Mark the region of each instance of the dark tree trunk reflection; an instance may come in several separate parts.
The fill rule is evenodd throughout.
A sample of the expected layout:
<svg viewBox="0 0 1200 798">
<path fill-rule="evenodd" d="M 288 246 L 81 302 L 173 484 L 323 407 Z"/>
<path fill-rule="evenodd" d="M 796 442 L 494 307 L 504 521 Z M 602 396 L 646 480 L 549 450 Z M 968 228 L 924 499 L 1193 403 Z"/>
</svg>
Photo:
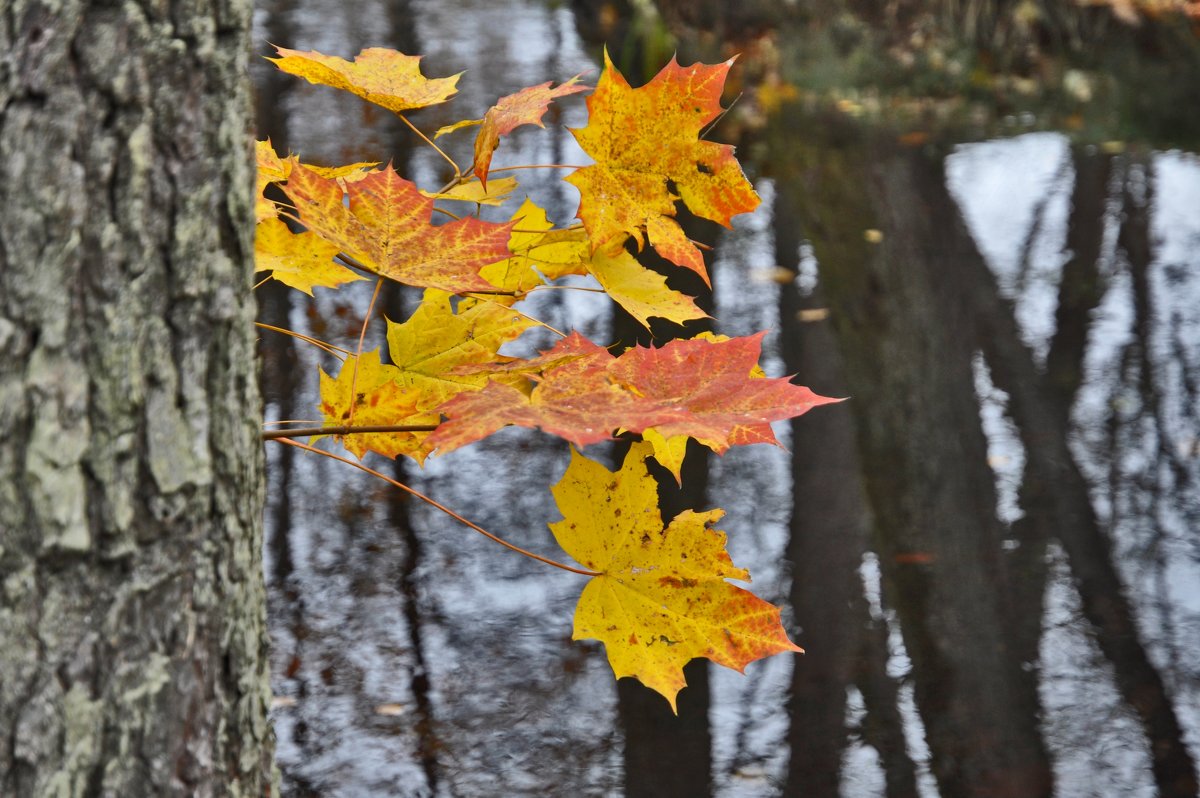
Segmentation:
<svg viewBox="0 0 1200 798">
<path fill-rule="evenodd" d="M 624 794 L 630 798 L 687 798 L 712 794 L 712 738 L 709 722 L 710 703 L 709 662 L 698 658 L 685 665 L 684 674 L 687 685 L 677 696 L 678 715 L 672 715 L 661 696 L 632 679 L 622 679 L 617 683 L 618 709 L 624 736 Z M 665 523 L 685 509 L 707 510 L 709 450 L 690 440 L 682 469 L 682 489 L 667 471 L 650 462 L 651 471 L 659 483 L 660 509 Z M 653 322 L 653 337 L 633 319 L 614 305 L 613 324 L 614 337 L 625 345 L 659 346 L 674 337 L 689 337 L 711 327 L 707 319 L 689 323 L 686 332 L 677 325 Z M 670 274 L 671 287 L 698 298 L 697 304 L 711 314 L 712 294 L 696 274 Z M 703 240 L 694 223 L 684 222 L 685 231 L 693 238 Z M 627 447 L 623 443 L 614 447 L 616 463 L 621 462 Z M 640 260 L 653 264 L 657 259 L 647 250 Z"/>
<path fill-rule="evenodd" d="M 1048 795 L 1051 790 L 1051 768 L 1038 727 L 1036 683 L 1014 650 L 1005 597 L 1019 590 L 1040 591 L 1040 585 L 1014 585 L 1008 581 L 1001 546 L 1003 530 L 995 514 L 996 496 L 974 388 L 972 361 L 977 345 L 975 317 L 960 299 L 974 273 L 963 264 L 983 264 L 947 190 L 941 163 L 850 130 L 839 130 L 820 153 L 792 146 L 773 160 L 799 164 L 801 171 L 780 178 L 780 193 L 789 194 L 820 262 L 820 279 L 844 368 L 858 434 L 858 445 L 887 601 L 896 610 L 912 666 L 912 679 L 931 754 L 931 767 L 945 795 Z M 893 762 L 891 772 L 897 795 L 911 787 Z M 866 230 L 879 230 L 881 243 L 867 243 Z M 792 756 L 805 756 L 795 743 Z"/>
</svg>

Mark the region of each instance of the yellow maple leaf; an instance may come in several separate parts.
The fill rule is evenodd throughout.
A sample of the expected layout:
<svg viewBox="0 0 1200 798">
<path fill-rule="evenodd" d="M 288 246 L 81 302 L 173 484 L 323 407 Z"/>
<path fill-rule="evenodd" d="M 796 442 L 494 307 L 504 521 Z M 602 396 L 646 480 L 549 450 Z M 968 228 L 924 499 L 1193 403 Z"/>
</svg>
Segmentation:
<svg viewBox="0 0 1200 798">
<path fill-rule="evenodd" d="M 311 83 L 339 88 L 397 113 L 442 103 L 457 92 L 456 85 L 461 73 L 446 78 L 430 79 L 423 76 L 419 68 L 420 57 L 407 55 L 386 48 L 369 48 L 364 50 L 351 62 L 314 51 L 304 52 L 275 47 L 280 58 L 267 58 L 283 71 L 304 78 Z"/>
<path fill-rule="evenodd" d="M 422 190 L 421 194 L 432 199 L 460 201 L 493 206 L 501 205 L 510 193 L 518 187 L 518 180 L 514 177 L 508 177 L 495 180 L 486 186 L 478 179 L 470 180 L 460 184 L 442 193 L 430 192 Z"/>
<path fill-rule="evenodd" d="M 726 534 L 710 526 L 722 517 L 724 511 L 682 512 L 664 529 L 658 506 L 657 486 L 643 462 L 652 448 L 644 443 L 632 446 L 622 467 L 616 474 L 572 450 L 570 466 L 552 491 L 564 520 L 549 525 L 561 547 L 579 563 L 600 574 L 587 582 L 576 609 L 573 639 L 597 639 L 604 643 L 615 677 L 633 676 L 665 697 L 676 712 L 676 694 L 686 683 L 681 669 L 691 658 L 704 657 L 741 673 L 749 662 L 784 651 L 803 651 L 789 640 L 780 622 L 780 609 L 725 580 L 749 580 L 749 573 L 734 566 L 725 549 Z"/>
<path fill-rule="evenodd" d="M 514 358 L 498 355 L 498 349 L 539 323 L 505 306 L 489 301 L 474 302 L 456 313 L 450 304 L 450 294 L 430 288 L 425 293 L 422 303 L 406 322 L 399 323 L 387 321 L 389 352 L 396 371 L 393 380 L 413 394 L 416 407 L 422 410 L 434 408 L 465 390 L 479 390 L 487 384 L 489 377 L 487 373 L 464 374 L 454 371 L 460 367 L 470 365 L 511 362 Z M 515 384 L 521 380 L 520 375 L 490 376 L 493 380 Z"/>
<path fill-rule="evenodd" d="M 591 237 L 593 249 L 610 249 L 633 236 L 640 249 L 646 239 L 664 257 L 709 279 L 701 253 L 688 239 L 674 218 L 676 201 L 681 200 L 692 213 L 729 227 L 732 216 L 753 210 L 760 202 L 734 157 L 732 147 L 698 139 L 702 129 L 721 114 L 720 95 L 732 60 L 715 65 L 679 66 L 674 59 L 646 85 L 634 90 L 614 67 L 605 52 L 605 67 L 593 94 L 588 98 L 589 124 L 572 132 L 582 148 L 597 162 L 574 172 L 565 179 L 581 191 L 579 215 Z"/>
<path fill-rule="evenodd" d="M 348 268 L 333 261 L 339 248 L 310 232 L 294 233 L 278 218 L 269 218 L 256 225 L 255 246 L 255 271 L 271 271 L 271 277 L 312 296 L 314 287 L 336 288 L 344 283 L 365 279 Z"/>
<path fill-rule="evenodd" d="M 692 319 L 706 318 L 707 314 L 695 305 L 692 298 L 668 287 L 663 276 L 641 264 L 621 246 L 595 250 L 587 264 L 587 269 L 597 280 L 609 296 L 642 324 L 649 328 L 649 317 L 661 317 L 679 324 Z"/>
<path fill-rule="evenodd" d="M 264 189 L 271 183 L 286 180 L 290 167 L 275 151 L 269 139 L 262 141 L 256 141 L 256 159 L 257 163 L 256 182 L 256 201 L 255 212 L 256 222 L 262 222 L 276 217 L 277 211 L 275 203 L 264 196 Z"/>
<path fill-rule="evenodd" d="M 400 385 L 401 372 L 395 366 L 381 363 L 379 350 L 362 353 L 360 358 L 348 357 L 335 378 L 320 369 L 320 408 L 327 426 L 351 425 L 356 426 L 437 425 L 441 417 L 418 408 L 419 394 Z M 429 432 L 368 432 L 334 436 L 351 452 L 361 459 L 369 450 L 390 458 L 403 454 L 422 463 L 431 450 L 423 444 Z M 354 400 L 351 414 L 352 394 Z"/>
<path fill-rule="evenodd" d="M 486 266 L 480 270 L 480 275 L 501 290 L 514 292 L 514 296 L 497 295 L 494 301 L 500 304 L 511 305 L 523 298 L 524 293 L 545 282 L 541 275 L 534 269 L 535 263 L 532 254 L 537 243 L 552 226 L 543 210 L 527 197 L 520 207 L 513 215 L 515 225 L 511 233 L 508 246 L 513 256 Z M 501 181 L 493 180 L 490 186 L 495 187 Z"/>
</svg>

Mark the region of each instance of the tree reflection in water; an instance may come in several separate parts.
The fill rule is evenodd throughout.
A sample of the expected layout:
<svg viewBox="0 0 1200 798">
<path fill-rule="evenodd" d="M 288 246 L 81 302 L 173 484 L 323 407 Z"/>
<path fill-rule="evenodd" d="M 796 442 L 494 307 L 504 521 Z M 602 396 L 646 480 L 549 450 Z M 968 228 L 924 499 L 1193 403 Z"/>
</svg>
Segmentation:
<svg viewBox="0 0 1200 798">
<path fill-rule="evenodd" d="M 271 448 L 268 558 L 280 761 L 287 795 L 589 795 L 710 791 L 719 795 L 1194 795 L 1200 719 L 1200 425 L 1200 217 L 1200 164 L 1195 155 L 1138 150 L 1108 154 L 1049 133 L 973 144 L 902 146 L 886 129 L 795 107 L 776 118 L 755 146 L 764 208 L 718 239 L 713 265 L 717 331 L 737 335 L 769 328 L 766 369 L 851 401 L 799 419 L 780 431 L 789 451 L 755 447 L 710 460 L 707 503 L 726 508 L 732 555 L 755 575 L 755 592 L 779 603 L 808 655 L 755 663 L 744 678 L 715 668 L 682 732 L 642 724 L 636 684 L 617 688 L 597 646 L 568 641 L 578 580 L 507 555 L 432 513 L 344 470 Z M 429 75 L 467 71 L 458 101 L 415 120 L 427 128 L 480 113 L 500 94 L 579 72 L 589 64 L 569 10 L 526 0 L 456 3 L 280 0 L 259 9 L 260 40 L 351 55 L 366 45 L 423 53 Z M 511 430 L 401 477 L 520 544 L 549 553 L 550 485 L 565 467 L 566 446 L 541 434 Z M 319 163 L 393 157 L 428 184 L 441 167 L 382 114 L 336 92 L 280 81 L 258 69 L 261 133 Z M 264 391 L 271 420 L 313 413 L 317 354 L 264 331 Z M 263 320 L 336 340 L 355 336 L 356 285 L 339 294 L 319 290 L 314 306 L 297 292 L 260 288 Z M 596 340 L 612 339 L 608 305 L 590 295 L 547 292 L 533 312 L 561 328 L 571 316 Z M 501 150 L 505 162 L 579 162 L 569 134 L 528 131 Z M 529 185 L 559 222 L 574 212 L 571 190 L 547 171 Z M 401 318 L 415 297 L 396 293 L 385 312 Z M 572 127 L 583 123 L 579 103 L 562 112 Z M 695 743 L 710 755 L 677 755 Z"/>
</svg>

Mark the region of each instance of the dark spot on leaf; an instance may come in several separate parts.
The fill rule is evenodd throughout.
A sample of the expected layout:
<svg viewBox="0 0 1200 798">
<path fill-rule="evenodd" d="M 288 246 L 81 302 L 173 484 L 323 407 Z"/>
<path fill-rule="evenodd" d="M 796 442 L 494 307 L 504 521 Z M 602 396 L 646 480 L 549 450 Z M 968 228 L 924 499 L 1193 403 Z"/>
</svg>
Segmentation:
<svg viewBox="0 0 1200 798">
<path fill-rule="evenodd" d="M 698 161 L 697 166 L 698 171 L 704 174 L 710 175 L 714 173 L 711 168 L 706 164 Z"/>
</svg>

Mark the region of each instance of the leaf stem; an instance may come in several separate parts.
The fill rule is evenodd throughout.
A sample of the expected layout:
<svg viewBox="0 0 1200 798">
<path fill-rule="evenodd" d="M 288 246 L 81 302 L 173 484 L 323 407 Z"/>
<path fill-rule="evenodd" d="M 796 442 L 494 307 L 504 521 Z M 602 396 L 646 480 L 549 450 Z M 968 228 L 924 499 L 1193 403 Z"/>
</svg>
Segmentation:
<svg viewBox="0 0 1200 798">
<path fill-rule="evenodd" d="M 355 399 L 356 395 L 357 379 L 365 335 L 377 300 L 380 294 L 384 279 L 382 275 L 377 281 L 366 313 L 363 320 L 356 352 L 350 392 L 350 407 L 347 419 L 348 424 L 352 424 L 356 403 Z"/>
<path fill-rule="evenodd" d="M 350 351 L 309 336 L 304 335 L 288 329 L 275 326 L 260 322 L 255 322 L 255 326 L 265 329 L 294 337 L 318 347 L 330 354 L 336 357 L 341 357 L 351 355 Z"/>
<path fill-rule="evenodd" d="M 320 426 L 262 431 L 261 440 L 275 440 L 283 438 L 293 438 L 306 437 L 314 435 L 342 435 L 360 433 L 426 432 L 436 431 L 438 425 L 344 425 L 340 426 Z"/>
<path fill-rule="evenodd" d="M 334 258 L 346 266 L 378 277 L 384 277 L 382 275 L 361 262 L 352 256 L 340 251 Z"/>
<path fill-rule="evenodd" d="M 439 212 L 455 220 L 461 220 L 463 217 L 457 215 L 449 211 L 436 206 L 432 209 L 436 212 Z"/>
<path fill-rule="evenodd" d="M 595 288 L 584 286 L 563 285 L 553 284 L 545 284 L 534 286 L 526 293 L 530 293 L 541 290 L 567 290 L 588 292 L 604 294 L 608 292 L 601 288 Z"/>
<path fill-rule="evenodd" d="M 554 164 L 529 164 L 527 165 L 521 165 L 504 167 L 493 169 L 489 169 L 489 175 L 502 172 L 529 169 L 583 169 L 584 165 Z"/>
<path fill-rule="evenodd" d="M 455 176 L 455 181 L 461 178 L 462 172 L 453 159 L 448 155 L 412 123 L 407 118 L 404 114 L 396 114 L 400 119 L 406 125 L 421 139 L 432 148 L 444 159 L 449 163 L 454 170 Z"/>
<path fill-rule="evenodd" d="M 323 450 L 285 438 L 276 438 L 277 442 L 296 447 L 349 465 L 367 473 L 373 475 L 423 501 L 491 540 L 511 550 L 548 565 L 577 574 L 591 577 L 600 576 L 600 573 L 564 564 L 542 556 L 510 543 L 484 529 L 429 497 L 404 484 L 362 464 Z"/>
</svg>

